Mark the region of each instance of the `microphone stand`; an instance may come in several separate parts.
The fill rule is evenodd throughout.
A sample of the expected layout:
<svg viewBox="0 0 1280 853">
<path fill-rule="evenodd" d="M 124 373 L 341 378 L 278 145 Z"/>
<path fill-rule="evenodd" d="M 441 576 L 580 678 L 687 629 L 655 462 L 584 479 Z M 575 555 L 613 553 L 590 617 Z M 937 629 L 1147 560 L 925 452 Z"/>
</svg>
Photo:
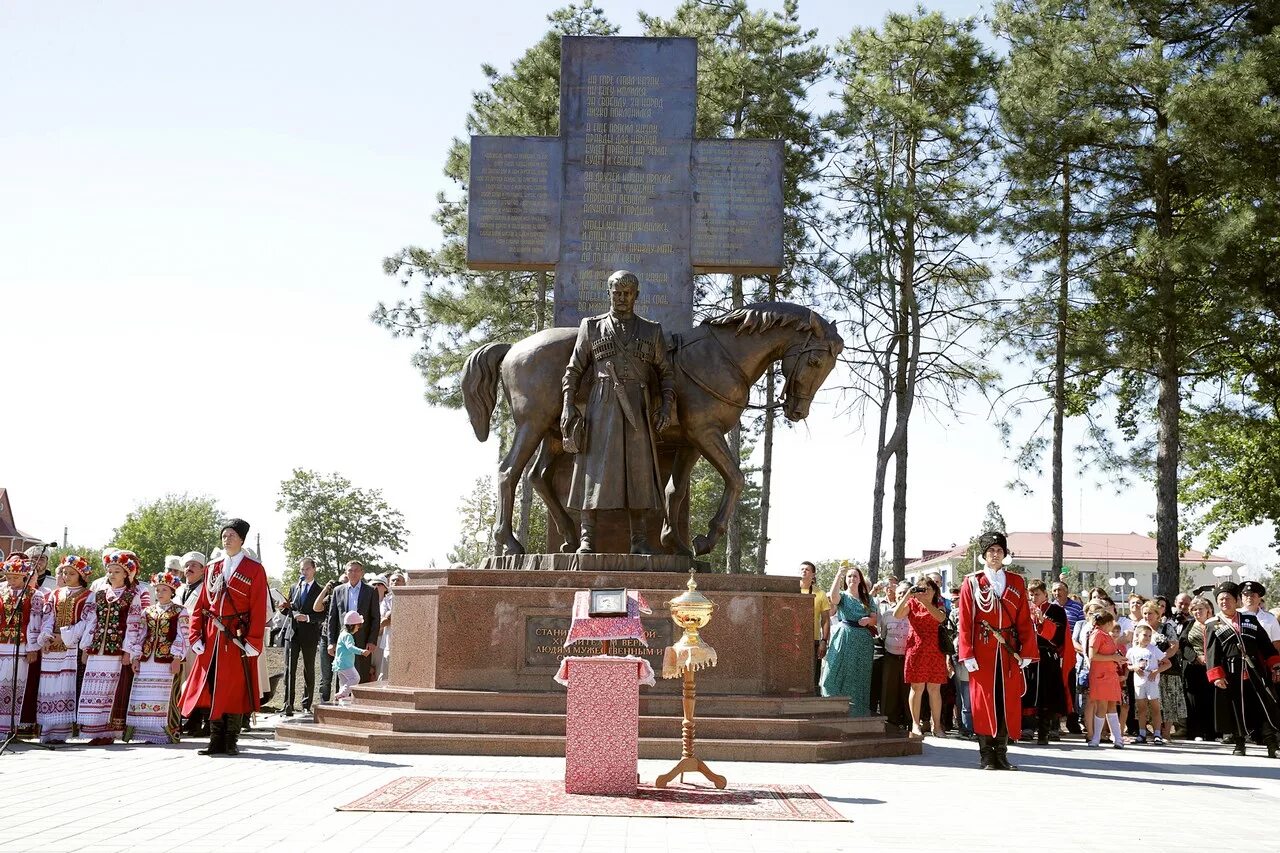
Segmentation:
<svg viewBox="0 0 1280 853">
<path fill-rule="evenodd" d="M 10 679 L 10 688 L 11 704 L 8 735 L 0 746 L 0 755 L 5 754 L 9 747 L 18 737 L 18 722 L 19 711 L 26 695 L 19 696 L 17 689 L 17 677 L 23 637 L 20 628 L 14 642 L 14 659 Z M 25 577 L 17 598 L 15 612 L 20 624 L 23 602 L 30 592 L 30 586 L 36 571 L 33 566 L 31 572 Z M 25 745 L 52 751 L 55 747 L 50 744 L 43 744 L 36 741 Z M 31 671 L 28 670 L 28 679 Z M 47 545 L 43 548 L 47 551 Z"/>
</svg>

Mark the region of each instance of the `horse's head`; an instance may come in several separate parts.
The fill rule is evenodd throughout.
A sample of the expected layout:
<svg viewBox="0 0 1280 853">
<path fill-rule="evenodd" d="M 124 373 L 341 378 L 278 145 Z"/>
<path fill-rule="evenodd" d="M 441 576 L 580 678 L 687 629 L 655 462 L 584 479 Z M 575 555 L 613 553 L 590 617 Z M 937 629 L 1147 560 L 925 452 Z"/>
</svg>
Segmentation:
<svg viewBox="0 0 1280 853">
<path fill-rule="evenodd" d="M 844 346 L 844 342 L 833 325 L 811 310 L 808 328 L 797 332 L 796 338 L 785 350 L 781 359 L 784 384 L 782 395 L 783 412 L 787 419 L 793 422 L 806 419 L 812 400 L 832 370 Z"/>
</svg>

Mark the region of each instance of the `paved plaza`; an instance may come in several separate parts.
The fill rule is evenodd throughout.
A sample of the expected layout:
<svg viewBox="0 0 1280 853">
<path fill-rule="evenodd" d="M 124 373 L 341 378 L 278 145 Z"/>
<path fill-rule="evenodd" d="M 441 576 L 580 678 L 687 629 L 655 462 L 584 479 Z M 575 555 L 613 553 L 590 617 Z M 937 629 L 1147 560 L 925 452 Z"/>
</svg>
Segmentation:
<svg viewBox="0 0 1280 853">
<path fill-rule="evenodd" d="M 522 815 L 354 813 L 334 809 L 400 776 L 432 774 L 481 778 L 557 778 L 564 762 L 555 758 L 366 755 L 276 742 L 262 729 L 244 738 L 241 758 L 200 758 L 195 741 L 175 746 L 64 747 L 52 752 L 22 746 L 0 759 L 0 771 L 10 791 L 26 792 L 23 807 L 11 809 L 0 851 L 117 851 L 384 850 L 620 853 L 901 850 L 976 851 L 1018 849 L 1084 851 L 1103 843 L 1133 849 L 1202 851 L 1212 845 L 1238 850 L 1276 850 L 1280 818 L 1280 763 L 1257 756 L 1234 760 L 1223 746 L 1199 744 L 1090 750 L 1075 742 L 1010 750 L 1023 773 L 973 771 L 976 746 L 957 740 L 927 741 L 923 756 L 814 765 L 718 762 L 713 767 L 734 782 L 808 783 L 852 822 L 821 823 Z M 1021 817 L 1001 825 L 987 816 L 992 803 L 1013 804 Z M 640 776 L 650 781 L 671 762 L 641 761 Z"/>
</svg>

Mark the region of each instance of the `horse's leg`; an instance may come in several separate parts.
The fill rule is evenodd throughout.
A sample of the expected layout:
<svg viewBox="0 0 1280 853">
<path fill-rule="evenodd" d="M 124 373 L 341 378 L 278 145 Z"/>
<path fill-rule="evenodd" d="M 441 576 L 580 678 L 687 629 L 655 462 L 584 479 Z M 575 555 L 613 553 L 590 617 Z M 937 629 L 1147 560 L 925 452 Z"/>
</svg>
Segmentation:
<svg viewBox="0 0 1280 853">
<path fill-rule="evenodd" d="M 709 526 L 707 534 L 695 536 L 693 542 L 694 551 L 698 555 L 704 555 L 712 551 L 726 531 L 744 487 L 744 476 L 723 435 L 711 427 L 689 436 L 699 452 L 707 458 L 724 480 L 724 489 L 719 507 Z"/>
<path fill-rule="evenodd" d="M 534 467 L 530 479 L 535 490 L 542 500 L 557 528 L 564 533 L 564 541 L 560 550 L 565 553 L 576 551 L 578 544 L 578 526 L 569 514 L 555 491 L 554 476 L 557 463 L 564 455 L 559 440 L 549 435 L 543 441 L 533 462 Z"/>
<path fill-rule="evenodd" d="M 675 520 L 679 518 L 688 496 L 691 473 L 700 454 L 697 448 L 689 445 L 683 445 L 676 451 L 668 484 L 664 494 L 666 515 L 661 534 L 661 543 L 676 555 L 693 556 L 694 552 L 690 545 L 680 538 Z"/>
<path fill-rule="evenodd" d="M 511 446 L 499 467 L 498 477 L 499 503 L 498 523 L 494 535 L 498 556 L 525 554 L 524 547 L 514 535 L 512 528 L 513 507 L 516 487 L 542 437 L 541 431 L 527 422 L 518 426 Z"/>
</svg>

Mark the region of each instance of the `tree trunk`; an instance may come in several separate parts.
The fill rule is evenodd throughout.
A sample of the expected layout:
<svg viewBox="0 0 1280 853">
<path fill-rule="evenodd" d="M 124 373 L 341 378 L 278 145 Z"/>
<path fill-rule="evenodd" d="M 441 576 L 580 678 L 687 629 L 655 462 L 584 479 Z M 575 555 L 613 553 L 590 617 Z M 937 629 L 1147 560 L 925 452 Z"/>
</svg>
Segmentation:
<svg viewBox="0 0 1280 853">
<path fill-rule="evenodd" d="M 1064 155 L 1059 240 L 1059 276 L 1057 305 L 1054 376 L 1054 404 L 1052 450 L 1052 487 L 1051 502 L 1052 570 L 1060 576 L 1064 559 L 1063 466 L 1063 450 L 1065 403 L 1065 363 L 1067 332 L 1070 222 L 1071 210 L 1070 158 Z"/>
<path fill-rule="evenodd" d="M 1157 232 L 1160 239 L 1157 271 L 1157 295 L 1161 319 L 1158 344 L 1158 377 L 1156 475 L 1157 594 L 1165 595 L 1171 602 L 1177 593 L 1180 571 L 1180 549 L 1178 533 L 1178 473 L 1180 449 L 1180 391 L 1179 330 L 1176 282 L 1166 260 L 1173 236 L 1172 192 L 1167 149 L 1168 117 L 1163 111 L 1157 111 L 1154 153 L 1155 202 Z"/>
<path fill-rule="evenodd" d="M 742 569 L 742 548 L 741 527 L 738 512 L 734 511 L 726 532 L 726 570 L 730 573 L 740 573 Z M 730 433 L 729 438 L 730 451 L 734 461 L 740 464 L 742 442 L 741 437 L 741 423 L 739 422 Z M 731 307 L 735 309 L 744 306 L 743 277 L 739 275 L 733 275 L 732 282 Z"/>
<path fill-rule="evenodd" d="M 913 402 L 916 371 L 919 354 L 919 319 L 914 290 L 916 220 L 913 212 L 908 212 L 903 221 L 903 231 L 898 314 L 898 347 L 894 392 L 895 398 L 895 436 L 899 438 L 893 451 L 895 457 L 893 558 L 894 572 L 899 579 L 903 576 L 906 559 L 906 524 L 908 456 L 908 426 Z M 912 141 L 906 147 L 906 194 L 909 201 L 915 197 L 916 176 L 915 149 Z"/>
<path fill-rule="evenodd" d="M 868 562 L 868 573 L 872 583 L 879 580 L 881 561 L 883 530 L 883 517 L 888 463 L 892 453 L 885 445 L 892 394 L 888 376 L 886 371 L 884 394 L 880 403 L 880 414 L 878 431 L 877 454 L 873 490 L 870 551 Z"/>
<path fill-rule="evenodd" d="M 771 502 L 771 484 L 774 438 L 774 413 L 773 406 L 776 400 L 775 367 L 771 364 L 767 369 L 765 375 L 765 409 L 764 413 L 761 481 L 760 515 L 756 561 L 756 571 L 761 574 L 766 574 L 768 540 L 769 536 L 769 518 Z M 769 301 L 777 301 L 777 284 L 775 279 L 770 279 L 768 289 Z"/>
</svg>

